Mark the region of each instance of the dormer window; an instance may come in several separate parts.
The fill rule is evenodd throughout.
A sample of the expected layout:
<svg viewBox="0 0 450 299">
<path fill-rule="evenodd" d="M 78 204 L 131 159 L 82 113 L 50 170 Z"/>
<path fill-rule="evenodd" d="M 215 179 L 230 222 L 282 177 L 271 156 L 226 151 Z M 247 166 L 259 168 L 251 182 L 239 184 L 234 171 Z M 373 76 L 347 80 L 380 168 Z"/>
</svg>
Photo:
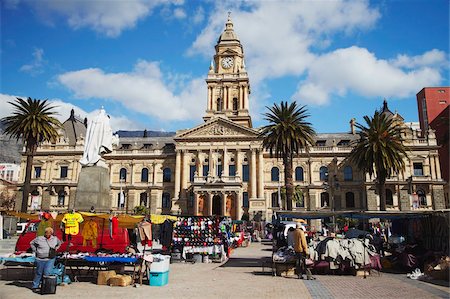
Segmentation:
<svg viewBox="0 0 450 299">
<path fill-rule="evenodd" d="M 143 145 L 142 149 L 148 150 L 152 148 L 153 145 L 151 143 L 147 143 Z"/>
<path fill-rule="evenodd" d="M 121 149 L 126 150 L 132 149 L 131 148 L 131 144 L 122 144 L 122 145 Z"/>
<path fill-rule="evenodd" d="M 315 145 L 318 146 L 325 146 L 326 144 L 326 140 L 317 140 Z"/>
<path fill-rule="evenodd" d="M 350 142 L 350 140 L 340 140 L 337 145 L 338 146 L 349 146 Z"/>
</svg>

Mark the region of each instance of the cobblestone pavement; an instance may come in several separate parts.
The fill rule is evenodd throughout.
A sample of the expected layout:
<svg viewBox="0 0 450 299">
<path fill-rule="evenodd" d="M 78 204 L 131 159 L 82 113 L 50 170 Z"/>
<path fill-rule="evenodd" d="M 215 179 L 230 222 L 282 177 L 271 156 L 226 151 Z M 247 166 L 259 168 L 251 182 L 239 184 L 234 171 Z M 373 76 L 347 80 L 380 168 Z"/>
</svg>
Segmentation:
<svg viewBox="0 0 450 299">
<path fill-rule="evenodd" d="M 225 264 L 200 264 L 174 263 L 170 265 L 169 284 L 163 287 L 151 287 L 144 285 L 137 288 L 131 287 L 120 287 L 98 286 L 92 283 L 84 282 L 79 282 L 57 288 L 57 297 L 66 298 L 124 298 L 132 296 L 134 298 L 248 298 L 395 298 L 449 298 L 448 294 L 449 289 L 444 287 L 439 288 L 423 282 L 409 280 L 403 275 L 383 274 L 370 276 L 366 279 L 352 276 L 333 276 L 319 275 L 315 281 L 307 281 L 284 277 L 272 277 L 268 268 L 264 273 L 261 268 L 260 257 L 271 255 L 271 246 L 254 242 L 249 247 L 236 249 L 232 254 L 232 258 Z M 14 272 L 9 279 L 0 281 L 0 299 L 14 299 L 39 297 L 29 290 L 31 274 L 28 270 L 28 278 L 25 271 L 18 277 L 14 277 Z M 4 274 L 5 268 L 0 270 Z"/>
</svg>

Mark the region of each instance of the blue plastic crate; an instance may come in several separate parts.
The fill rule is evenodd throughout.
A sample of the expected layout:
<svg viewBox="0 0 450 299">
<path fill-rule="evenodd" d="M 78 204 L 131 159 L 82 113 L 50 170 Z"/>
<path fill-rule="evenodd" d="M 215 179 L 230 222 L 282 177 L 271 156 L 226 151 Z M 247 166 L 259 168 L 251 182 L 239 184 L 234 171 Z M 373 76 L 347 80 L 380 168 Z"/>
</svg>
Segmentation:
<svg viewBox="0 0 450 299">
<path fill-rule="evenodd" d="M 167 272 L 150 272 L 149 276 L 149 282 L 150 286 L 163 286 L 167 284 L 168 284 L 169 275 L 169 271 L 165 271 Z"/>
</svg>

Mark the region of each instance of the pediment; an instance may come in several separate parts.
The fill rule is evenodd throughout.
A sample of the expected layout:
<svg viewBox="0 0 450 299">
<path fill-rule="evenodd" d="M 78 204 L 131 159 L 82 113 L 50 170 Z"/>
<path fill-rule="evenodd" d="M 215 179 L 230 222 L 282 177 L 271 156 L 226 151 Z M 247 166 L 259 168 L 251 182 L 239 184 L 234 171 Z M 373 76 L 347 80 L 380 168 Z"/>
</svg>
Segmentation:
<svg viewBox="0 0 450 299">
<path fill-rule="evenodd" d="M 238 52 L 235 51 L 230 49 L 228 49 L 226 50 L 220 54 L 224 55 L 238 55 Z"/>
<path fill-rule="evenodd" d="M 238 139 L 257 139 L 259 132 L 253 129 L 249 128 L 239 125 L 228 119 L 221 117 L 217 117 L 209 120 L 207 122 L 189 130 L 182 132 L 175 137 L 176 141 L 186 140 L 203 139 L 231 139 L 229 138 Z"/>
</svg>

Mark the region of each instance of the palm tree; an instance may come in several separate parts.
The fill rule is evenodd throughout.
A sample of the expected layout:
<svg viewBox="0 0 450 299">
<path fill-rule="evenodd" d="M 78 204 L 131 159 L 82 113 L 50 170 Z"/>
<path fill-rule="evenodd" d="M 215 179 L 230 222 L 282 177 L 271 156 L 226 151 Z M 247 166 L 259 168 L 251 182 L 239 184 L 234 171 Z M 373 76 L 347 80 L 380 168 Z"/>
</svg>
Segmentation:
<svg viewBox="0 0 450 299">
<path fill-rule="evenodd" d="M 269 150 L 271 157 L 275 157 L 283 160 L 286 191 L 287 210 L 292 210 L 293 188 L 293 181 L 292 177 L 293 161 L 294 154 L 298 154 L 301 148 L 307 148 L 308 144 L 313 144 L 314 140 L 315 132 L 310 123 L 305 120 L 309 117 L 306 106 L 297 107 L 296 101 L 289 104 L 282 101 L 279 106 L 275 103 L 273 107 L 266 107 L 270 111 L 264 115 L 269 124 L 263 127 L 260 133 L 260 137 L 263 137 L 263 147 Z"/>
<path fill-rule="evenodd" d="M 26 164 L 25 179 L 23 187 L 23 194 L 21 208 L 21 212 L 27 212 L 28 196 L 30 192 L 31 186 L 30 186 L 33 161 L 37 148 L 40 142 L 55 140 L 58 136 L 57 129 L 61 127 L 61 123 L 57 119 L 53 117 L 54 113 L 52 110 L 54 107 L 48 105 L 47 100 L 38 100 L 29 98 L 25 100 L 18 98 L 16 102 L 7 102 L 15 107 L 15 109 L 10 116 L 2 118 L 1 121 L 5 126 L 5 132 L 11 138 L 22 139 L 25 144 L 27 160 Z"/>
<path fill-rule="evenodd" d="M 364 116 L 367 126 L 357 123 L 354 125 L 360 130 L 359 134 L 360 138 L 352 143 L 354 147 L 349 156 L 349 160 L 365 173 L 369 173 L 370 176 L 376 174 L 377 189 L 380 199 L 380 210 L 386 210 L 386 200 L 385 187 L 386 179 L 391 175 L 399 172 L 405 169 L 405 163 L 403 158 L 407 155 L 406 152 L 407 148 L 402 144 L 402 138 L 403 128 L 392 116 L 376 110 L 372 119 L 368 116 Z"/>
</svg>

